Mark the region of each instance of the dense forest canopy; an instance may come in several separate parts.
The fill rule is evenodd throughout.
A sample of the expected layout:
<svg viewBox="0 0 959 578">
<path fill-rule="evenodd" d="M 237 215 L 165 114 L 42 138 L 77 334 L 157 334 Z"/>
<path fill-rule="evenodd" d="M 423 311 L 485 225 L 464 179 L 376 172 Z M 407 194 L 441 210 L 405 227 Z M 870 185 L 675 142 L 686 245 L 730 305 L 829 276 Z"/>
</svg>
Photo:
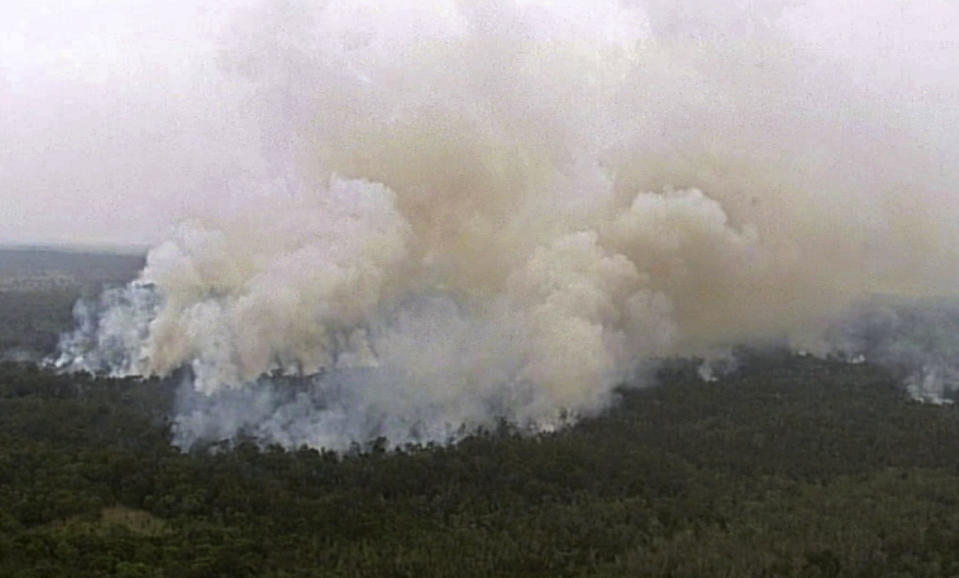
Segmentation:
<svg viewBox="0 0 959 578">
<path fill-rule="evenodd" d="M 618 403 L 608 413 L 551 434 L 523 436 L 504 424 L 497 430 L 474 433 L 454 446 L 410 446 L 387 452 L 382 439 L 341 454 L 305 447 L 290 451 L 252 439 L 214 440 L 187 453 L 172 447 L 169 414 L 178 382 L 58 374 L 31 363 L 0 363 L 0 549 L 0 577 L 104 576 L 640 576 L 937 576 L 959 574 L 959 414 L 953 406 L 912 402 L 889 371 L 867 364 L 853 364 L 777 352 L 740 352 L 739 369 L 712 383 L 700 380 L 694 363 L 677 361 L 663 365 L 657 387 L 617 389 Z M 39 289 L 26 294 L 37 303 L 14 347 L 30 346 L 41 321 L 64 330 L 70 318 L 57 308 L 61 293 Z M 16 307 L 6 307 L 0 315 L 12 321 Z"/>
<path fill-rule="evenodd" d="M 0 3 L 0 238 L 20 246 L 0 247 L 0 577 L 525 576 L 959 576 L 959 132 L 959 1 L 882 2 L 815 0 L 400 0 L 175 0 Z"/>
<path fill-rule="evenodd" d="M 28 364 L 5 363 L 0 370 L 0 576 L 708 576 L 939 576 L 959 572 L 955 537 L 959 530 L 959 416 L 953 407 L 911 402 L 885 372 L 874 367 L 791 357 L 753 360 L 753 366 L 714 383 L 701 382 L 691 367 L 676 366 L 655 389 L 620 389 L 621 402 L 607 414 L 553 434 L 523 437 L 504 425 L 499 431 L 477 433 L 452 446 L 409 447 L 384 453 L 381 439 L 344 455 L 304 448 L 292 451 L 239 438 L 183 453 L 172 447 L 165 412 L 173 385 L 159 382 L 56 375 Z"/>
</svg>

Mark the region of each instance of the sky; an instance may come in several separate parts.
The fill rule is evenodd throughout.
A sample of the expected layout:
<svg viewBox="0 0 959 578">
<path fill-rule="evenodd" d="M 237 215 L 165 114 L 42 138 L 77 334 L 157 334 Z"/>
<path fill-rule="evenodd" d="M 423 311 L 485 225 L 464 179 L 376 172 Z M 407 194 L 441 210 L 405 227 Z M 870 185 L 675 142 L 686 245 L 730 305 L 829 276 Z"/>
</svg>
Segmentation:
<svg viewBox="0 0 959 578">
<path fill-rule="evenodd" d="M 195 390 L 207 398 L 184 403 L 176 430 L 218 440 L 255 425 L 289 446 L 347 447 L 352 440 L 425 434 L 441 441 L 459 424 L 492 426 L 502 414 L 545 430 L 603 409 L 651 360 L 675 356 L 723 359 L 733 343 L 783 343 L 818 354 L 858 351 L 855 339 L 832 334 L 854 304 L 878 295 L 912 300 L 956 297 L 959 287 L 959 37 L 959 4 L 942 0 L 301 0 L 23 3 L 20 8 L 0 2 L 0 107 L 0 238 L 20 243 L 151 244 L 140 279 L 78 310 L 78 332 L 63 341 L 61 366 L 131 375 L 164 375 L 189 366 Z M 320 408 L 285 398 L 257 378 L 275 373 L 325 374 L 333 397 Z M 935 392 L 956 374 L 951 354 L 934 353 L 914 363 L 919 388 Z M 915 357 L 925 342 L 892 339 L 904 346 L 891 357 Z"/>
<path fill-rule="evenodd" d="M 260 154 L 263 140 L 247 86 L 223 74 L 220 56 L 223 41 L 232 35 L 235 15 L 249 9 L 254 0 L 168 0 L 0 0 L 0 243 L 151 245 L 163 240 L 179 221 L 241 203 L 261 193 L 248 184 L 269 178 L 269 155 Z M 830 58 L 855 64 L 847 68 L 854 81 L 899 102 L 905 114 L 941 120 L 942 135 L 931 135 L 930 148 L 948 138 L 959 87 L 959 41 L 954 34 L 959 17 L 955 2 L 873 0 L 766 2 L 745 0 L 731 11 L 726 0 L 646 1 L 652 26 L 665 30 L 684 28 L 692 38 L 700 28 L 738 35 L 743 24 L 736 14 L 748 13 L 783 19 L 797 41 Z M 547 2 L 541 4 L 568 4 L 575 19 L 590 19 L 590 2 Z M 629 36 L 629 31 L 609 29 L 602 34 Z M 359 2 L 369 10 L 378 3 Z"/>
<path fill-rule="evenodd" d="M 216 41 L 219 26 L 228 20 L 223 12 L 226 3 L 194 0 L 161 3 L 141 0 L 1 1 L 0 6 L 0 203 L 0 242 L 138 245 L 157 243 L 173 223 L 206 206 L 210 198 L 222 198 L 228 172 L 246 163 L 241 158 L 251 140 L 219 105 L 229 100 L 217 78 Z"/>
</svg>

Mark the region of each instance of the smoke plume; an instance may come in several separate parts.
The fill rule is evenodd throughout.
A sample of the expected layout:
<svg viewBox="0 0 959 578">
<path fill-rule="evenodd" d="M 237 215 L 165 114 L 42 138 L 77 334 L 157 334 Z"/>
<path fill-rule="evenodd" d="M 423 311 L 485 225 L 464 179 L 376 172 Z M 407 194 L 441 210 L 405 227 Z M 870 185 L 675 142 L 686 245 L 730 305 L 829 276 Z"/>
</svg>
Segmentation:
<svg viewBox="0 0 959 578">
<path fill-rule="evenodd" d="M 812 3 L 626 2 L 453 1 L 399 2 L 290 0 L 246 7 L 224 29 L 218 60 L 237 125 L 256 127 L 265 170 L 243 171 L 209 198 L 245 198 L 182 224 L 171 238 L 153 249 L 138 281 L 77 307 L 79 328 L 62 341 L 59 366 L 129 375 L 167 375 L 187 367 L 187 383 L 178 403 L 175 429 L 181 445 L 248 432 L 268 441 L 338 448 L 384 435 L 392 443 L 445 440 L 505 418 L 523 428 L 548 429 L 608 407 L 614 389 L 657 358 L 676 355 L 717 356 L 734 344 L 777 341 L 822 352 L 852 351 L 885 356 L 894 346 L 867 346 L 847 321 L 851 307 L 871 295 L 894 295 L 903 300 L 955 297 L 959 284 L 959 175 L 953 162 L 959 143 L 952 130 L 959 112 L 958 45 L 945 31 L 924 44 L 913 30 L 933 21 L 959 23 L 956 10 L 921 3 L 904 16 L 864 7 Z M 897 41 L 880 32 L 900 30 Z"/>
</svg>

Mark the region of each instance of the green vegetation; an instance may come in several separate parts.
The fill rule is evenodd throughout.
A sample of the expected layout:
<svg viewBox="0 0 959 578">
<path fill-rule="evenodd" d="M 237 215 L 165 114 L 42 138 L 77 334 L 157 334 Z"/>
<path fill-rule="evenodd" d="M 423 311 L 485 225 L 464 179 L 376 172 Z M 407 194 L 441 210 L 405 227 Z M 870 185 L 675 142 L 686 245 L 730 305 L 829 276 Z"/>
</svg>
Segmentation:
<svg viewBox="0 0 959 578">
<path fill-rule="evenodd" d="M 60 334 L 71 326 L 73 306 L 82 293 L 78 288 L 54 286 L 35 290 L 0 290 L 0 356 L 11 359 L 34 359 L 55 349 Z"/>
<path fill-rule="evenodd" d="M 715 383 L 703 383 L 680 361 L 663 371 L 659 388 L 622 390 L 620 402 L 610 412 L 554 434 L 524 437 L 506 427 L 475 435 L 452 447 L 414 447 L 387 453 L 381 440 L 346 456 L 305 448 L 289 451 L 242 439 L 184 453 L 170 445 L 174 383 L 57 375 L 28 363 L 0 362 L 0 577 L 412 576 L 691 576 L 959 576 L 959 411 L 955 407 L 924 405 L 907 400 L 890 375 L 877 368 L 782 355 L 747 358 L 741 371 Z M 48 352 L 51 344 L 35 337 L 68 329 L 70 294 L 36 289 L 0 292 L 0 314 L 10 346 Z M 82 292 L 82 282 L 62 290 Z"/>
<path fill-rule="evenodd" d="M 52 352 L 56 346 L 60 332 L 71 329 L 73 306 L 80 297 L 95 297 L 105 286 L 123 283 L 133 278 L 144 263 L 143 257 L 134 255 L 84 253 L 34 249 L 0 249 L 0 359 L 36 359 Z"/>
<path fill-rule="evenodd" d="M 662 387 L 622 391 L 622 402 L 609 413 L 555 434 L 524 438 L 508 430 L 478 434 L 453 447 L 425 447 L 385 453 L 379 443 L 346 457 L 310 449 L 261 448 L 249 440 L 185 454 L 171 447 L 166 412 L 172 387 L 160 382 L 58 376 L 21 363 L 0 366 L 0 576 L 937 576 L 959 574 L 959 413 L 954 409 L 907 402 L 886 374 L 876 368 L 786 357 L 752 362 L 750 369 L 715 384 L 702 383 L 681 367 L 665 375 Z"/>
</svg>

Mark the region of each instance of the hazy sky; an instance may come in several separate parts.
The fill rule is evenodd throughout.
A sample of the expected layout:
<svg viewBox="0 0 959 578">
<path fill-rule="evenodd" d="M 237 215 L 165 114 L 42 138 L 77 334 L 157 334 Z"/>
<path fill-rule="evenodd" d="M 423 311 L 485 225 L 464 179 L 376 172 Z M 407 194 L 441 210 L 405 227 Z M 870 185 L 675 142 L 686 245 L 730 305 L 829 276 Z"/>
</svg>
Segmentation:
<svg viewBox="0 0 959 578">
<path fill-rule="evenodd" d="M 144 0 L 0 0 L 0 242 L 151 243 L 157 241 L 174 221 L 224 194 L 220 191 L 244 150 L 243 138 L 218 103 L 224 96 L 216 79 L 215 42 L 218 27 L 226 20 L 224 2 L 201 0 L 152 1 Z"/>
<path fill-rule="evenodd" d="M 254 1 L 172 0 L 0 0 L 0 242 L 39 242 L 149 244 L 162 239 L 175 222 L 258 193 L 238 183 L 255 181 L 263 171 L 256 149 L 261 141 L 240 84 L 223 81 L 217 61 L 217 44 L 231 28 L 231 14 Z M 783 5 L 791 5 L 785 19 L 799 41 L 832 58 L 856 62 L 849 69 L 856 81 L 901 102 L 904 114 L 941 116 L 944 125 L 954 120 L 959 72 L 959 43 L 955 35 L 959 19 L 955 2 L 927 0 L 917 2 L 876 0 L 769 2 L 735 2 L 741 9 L 775 18 Z M 649 1 L 653 28 L 686 28 L 694 35 L 697 25 L 736 35 L 741 24 L 728 0 Z M 591 5 L 586 0 L 564 4 Z"/>
</svg>

